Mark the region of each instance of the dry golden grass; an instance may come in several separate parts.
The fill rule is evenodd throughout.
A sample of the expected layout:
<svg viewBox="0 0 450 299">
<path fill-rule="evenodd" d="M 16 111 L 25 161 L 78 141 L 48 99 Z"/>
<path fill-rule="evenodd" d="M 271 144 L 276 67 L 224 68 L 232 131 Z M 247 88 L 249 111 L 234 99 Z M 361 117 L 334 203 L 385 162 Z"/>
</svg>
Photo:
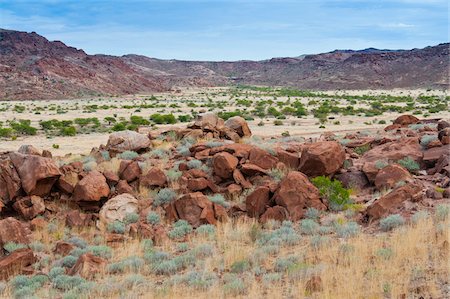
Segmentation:
<svg viewBox="0 0 450 299">
<path fill-rule="evenodd" d="M 212 237 L 191 233 L 184 241 L 188 243 L 190 249 L 202 244 L 210 244 L 213 249 L 212 253 L 196 261 L 196 265 L 184 270 L 180 270 L 176 274 L 183 275 L 192 270 L 202 273 L 215 273 L 216 277 L 214 284 L 205 288 L 197 288 L 184 284 L 168 283 L 174 276 L 156 275 L 146 265 L 137 272 L 145 282 L 134 285 L 126 284 L 133 272 L 128 271 L 118 274 L 103 273 L 97 276 L 94 285 L 90 290 L 80 291 L 77 298 L 226 298 L 230 297 L 245 298 L 420 298 L 445 298 L 448 294 L 443 292 L 449 283 L 449 220 L 439 222 L 428 216 L 415 224 L 408 224 L 389 233 L 372 233 L 362 232 L 356 237 L 345 239 L 330 234 L 324 246 L 318 247 L 311 246 L 311 236 L 302 235 L 299 243 L 292 246 L 278 245 L 278 252 L 265 254 L 261 260 L 257 257 L 267 248 L 253 241 L 260 233 L 270 231 L 251 221 L 237 220 L 219 224 L 216 228 L 216 234 Z M 93 244 L 94 236 L 100 233 L 94 228 L 68 231 L 59 222 L 52 232 L 45 228 L 34 232 L 34 239 L 44 244 L 44 255 L 50 255 L 55 242 L 71 235 L 82 236 L 89 244 Z M 130 240 L 113 247 L 113 255 L 109 262 L 116 262 L 132 256 L 144 257 L 143 241 L 136 239 Z M 239 274 L 234 274 L 245 288 L 239 292 L 235 292 L 225 285 L 233 264 L 240 261 L 250 261 L 250 267 Z M 277 260 L 289 256 L 297 256 L 299 263 L 292 269 L 276 272 L 274 266 Z M 168 239 L 162 244 L 154 247 L 154 251 L 164 251 L 174 256 L 181 255 L 176 252 L 178 242 Z M 60 298 L 57 291 L 51 289 L 48 283 L 36 293 L 39 298 Z M 306 289 L 307 282 L 314 275 L 321 278 L 321 290 L 311 293 Z M 268 273 L 279 275 L 279 280 L 267 280 L 270 275 L 255 272 L 256 266 Z M 6 298 L 13 297 L 13 289 L 7 288 L 3 295 Z M 50 269 L 45 267 L 41 271 L 45 272 Z M 297 230 L 298 224 L 292 226 Z M 105 245 L 103 240 L 98 244 Z M 108 287 L 111 283 L 115 287 Z"/>
</svg>

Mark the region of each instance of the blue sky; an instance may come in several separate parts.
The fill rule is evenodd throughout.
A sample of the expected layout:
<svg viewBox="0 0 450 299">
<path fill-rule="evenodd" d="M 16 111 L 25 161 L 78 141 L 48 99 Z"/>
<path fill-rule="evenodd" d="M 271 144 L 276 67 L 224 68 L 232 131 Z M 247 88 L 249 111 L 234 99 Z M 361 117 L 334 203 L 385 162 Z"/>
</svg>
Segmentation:
<svg viewBox="0 0 450 299">
<path fill-rule="evenodd" d="M 23 31 L 35 31 L 51 40 L 60 40 L 69 45 L 83 49 L 90 54 L 101 54 L 121 55 L 131 53 L 166 59 L 207 60 L 232 60 L 249 59 L 256 60 L 277 57 L 326 52 L 336 49 L 361 49 L 370 47 L 396 49 L 419 48 L 448 41 L 449 19 L 449 8 L 446 0 L 375 0 L 357 1 L 323 0 L 299 1 L 271 0 L 247 1 L 243 0 L 215 1 L 198 1 L 194 0 L 174 1 L 169 0 L 151 1 L 103 1 L 87 0 L 69 1 L 47 0 L 36 1 L 0 0 L 0 28 L 13 29 Z"/>
</svg>

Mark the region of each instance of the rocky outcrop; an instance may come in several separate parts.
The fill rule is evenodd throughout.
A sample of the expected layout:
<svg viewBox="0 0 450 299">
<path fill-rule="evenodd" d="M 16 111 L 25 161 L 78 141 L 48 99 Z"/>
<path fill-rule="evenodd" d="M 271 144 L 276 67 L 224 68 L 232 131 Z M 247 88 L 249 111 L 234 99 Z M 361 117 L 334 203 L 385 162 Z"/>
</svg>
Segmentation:
<svg viewBox="0 0 450 299">
<path fill-rule="evenodd" d="M 107 225 L 115 221 L 123 221 L 127 214 L 134 213 L 138 213 L 138 200 L 132 195 L 127 193 L 123 193 L 114 197 L 110 199 L 104 204 L 100 210 L 99 215 L 100 223 L 100 227 L 106 228 Z"/>
<path fill-rule="evenodd" d="M 9 255 L 0 258 L 0 280 L 4 280 L 8 279 L 13 276 L 19 274 L 23 274 L 30 273 L 33 269 L 26 269 L 37 261 L 37 260 L 32 250 L 27 248 L 26 248 L 16 250 Z"/>
<path fill-rule="evenodd" d="M 419 122 L 419 119 L 416 117 L 412 115 L 401 115 L 395 119 L 393 123 L 394 125 L 407 126 L 413 124 L 415 124 Z"/>
<path fill-rule="evenodd" d="M 391 164 L 381 169 L 377 174 L 374 181 L 376 188 L 380 190 L 383 189 L 388 189 L 393 188 L 399 184 L 404 183 L 412 179 L 412 177 L 408 170 L 401 166 L 397 164 Z"/>
<path fill-rule="evenodd" d="M 226 152 L 222 152 L 215 155 L 214 154 L 213 161 L 213 170 L 216 175 L 224 179 L 230 178 L 232 175 L 238 164 L 238 159 L 232 155 Z"/>
</svg>

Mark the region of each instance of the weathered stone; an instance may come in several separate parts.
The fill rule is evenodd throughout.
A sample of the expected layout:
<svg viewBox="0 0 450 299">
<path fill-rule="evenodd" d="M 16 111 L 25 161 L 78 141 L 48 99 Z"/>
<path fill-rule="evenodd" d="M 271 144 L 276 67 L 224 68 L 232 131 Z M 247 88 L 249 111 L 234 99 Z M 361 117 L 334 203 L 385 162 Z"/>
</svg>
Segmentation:
<svg viewBox="0 0 450 299">
<path fill-rule="evenodd" d="M 104 228 L 109 224 L 117 220 L 122 222 L 126 215 L 130 213 L 138 213 L 138 200 L 132 195 L 127 193 L 123 193 L 114 197 L 110 199 L 104 204 L 100 210 L 99 214 L 100 222 L 100 226 Z"/>
<path fill-rule="evenodd" d="M 24 224 L 18 220 L 12 217 L 9 217 L 4 219 L 0 220 L 0 248 L 3 248 L 4 244 L 9 242 L 13 242 L 17 244 L 27 244 L 30 242 L 29 237 L 30 232 Z"/>
<path fill-rule="evenodd" d="M 236 183 L 241 185 L 243 188 L 248 189 L 252 187 L 252 185 L 243 175 L 238 169 L 235 169 L 233 172 L 233 177 Z"/>
<path fill-rule="evenodd" d="M 245 119 L 239 116 L 235 116 L 230 118 L 226 121 L 224 125 L 229 128 L 233 130 L 241 137 L 250 137 L 252 134 L 250 129 Z"/>
<path fill-rule="evenodd" d="M 126 180 L 120 180 L 116 186 L 116 190 L 118 194 L 128 193 L 132 193 L 133 192 L 133 188 L 130 186 Z"/>
<path fill-rule="evenodd" d="M 127 130 L 125 131 L 115 132 L 110 135 L 106 146 L 106 150 L 116 153 L 121 153 L 127 151 L 139 151 L 146 148 L 150 147 L 151 143 L 149 138 L 145 135 L 132 131 Z"/>
<path fill-rule="evenodd" d="M 275 220 L 281 222 L 285 220 L 289 219 L 289 212 L 283 207 L 277 205 L 273 207 L 269 207 L 261 217 L 260 216 L 260 221 L 264 223 L 270 220 Z"/>
<path fill-rule="evenodd" d="M 9 153 L 10 157 L 21 180 L 23 190 L 29 195 L 33 195 L 44 196 L 48 195 L 54 183 L 57 181 L 61 174 L 58 168 L 52 159 L 42 157 L 34 155 L 25 155 L 18 153 Z"/>
<path fill-rule="evenodd" d="M 0 157 L 0 202 L 2 201 L 6 204 L 14 200 L 18 196 L 20 195 L 21 191 L 21 183 L 19 175 L 16 170 L 9 156 L 5 155 Z"/>
<path fill-rule="evenodd" d="M 94 221 L 93 216 L 94 215 L 90 214 L 83 213 L 78 210 L 70 210 L 66 215 L 65 222 L 67 226 L 72 227 L 86 227 L 92 225 L 93 221 Z"/>
<path fill-rule="evenodd" d="M 30 266 L 35 263 L 37 259 L 34 255 L 32 250 L 27 248 L 22 248 L 24 249 L 19 249 L 4 257 L 0 257 L 0 280 L 5 280 L 15 275 L 24 273 L 26 267 Z"/>
<path fill-rule="evenodd" d="M 394 120 L 393 124 L 398 124 L 402 126 L 409 126 L 407 125 L 415 124 L 419 122 L 419 119 L 416 117 L 412 115 L 401 115 Z"/>
<path fill-rule="evenodd" d="M 110 190 L 105 178 L 100 172 L 96 171 L 90 171 L 84 178 L 78 182 L 74 189 L 73 196 L 74 201 L 99 201 L 103 198 L 108 197 Z"/>
<path fill-rule="evenodd" d="M 352 172 L 347 172 L 337 175 L 336 178 L 342 183 L 345 188 L 350 188 L 354 189 L 361 190 L 368 186 L 369 184 L 367 177 L 364 172 L 360 171 L 350 171 Z"/>
<path fill-rule="evenodd" d="M 277 204 L 286 208 L 289 213 L 290 217 L 294 222 L 298 220 L 303 216 L 305 208 L 312 207 L 321 210 L 325 210 L 326 206 L 321 202 L 318 189 L 313 185 L 303 173 L 292 171 L 286 175 L 280 183 L 279 187 L 275 193 L 274 197 Z"/>
<path fill-rule="evenodd" d="M 300 161 L 300 157 L 299 157 L 298 153 L 293 153 L 280 149 L 278 149 L 277 152 L 277 156 L 280 162 L 284 163 L 286 166 L 292 169 L 298 169 Z"/>
<path fill-rule="evenodd" d="M 384 189 L 389 189 L 394 187 L 401 182 L 411 181 L 412 177 L 408 170 L 401 166 L 397 164 L 391 164 L 381 169 L 376 176 L 375 181 L 375 185 L 379 190 Z"/>
<path fill-rule="evenodd" d="M 61 256 L 65 256 L 69 254 L 75 247 L 73 244 L 63 241 L 59 241 L 55 244 L 55 248 L 53 249 L 53 253 L 57 254 Z"/>
<path fill-rule="evenodd" d="M 41 214 L 45 212 L 45 206 L 44 201 L 41 197 L 32 195 L 31 196 L 27 196 L 19 199 L 13 204 L 13 208 L 23 217 L 28 220 L 30 220 Z"/>
<path fill-rule="evenodd" d="M 154 167 L 153 166 L 146 174 L 141 176 L 139 180 L 141 185 L 141 186 L 150 187 L 163 187 L 167 182 L 167 178 L 165 174 L 160 168 Z"/>
<path fill-rule="evenodd" d="M 91 279 L 95 277 L 95 276 L 103 271 L 107 264 L 106 260 L 100 257 L 94 255 L 90 253 L 85 253 L 80 256 L 74 266 L 68 271 L 68 275 L 78 275 L 86 279 Z"/>
<path fill-rule="evenodd" d="M 423 195 L 422 193 L 422 189 L 420 186 L 413 184 L 407 184 L 397 188 L 385 195 L 380 198 L 367 208 L 366 212 L 369 220 L 376 220 L 381 218 L 393 212 L 396 208 L 400 207 L 403 202 L 408 201 L 417 201 L 421 199 Z"/>
<path fill-rule="evenodd" d="M 276 167 L 277 163 L 278 163 L 278 159 L 266 151 L 262 149 L 255 147 L 254 146 L 249 153 L 249 159 L 248 157 L 249 162 L 262 168 L 268 170 Z"/>
<path fill-rule="evenodd" d="M 120 178 L 127 181 L 127 182 L 131 182 L 138 178 L 141 174 L 141 170 L 137 161 L 134 161 L 122 160 L 120 164 L 119 173 Z"/>
<path fill-rule="evenodd" d="M 259 218 L 266 210 L 269 206 L 270 192 L 269 188 L 264 186 L 263 186 L 256 188 L 251 194 L 247 196 L 246 201 L 246 206 L 247 212 L 250 217 Z"/>
<path fill-rule="evenodd" d="M 232 175 L 234 170 L 238 164 L 238 159 L 232 155 L 226 152 L 222 152 L 215 155 L 214 154 L 213 163 L 213 170 L 216 175 L 224 179 L 230 178 Z"/>
<path fill-rule="evenodd" d="M 19 153 L 26 155 L 32 155 L 41 156 L 41 152 L 36 148 L 32 145 L 21 145 L 19 149 L 18 150 Z"/>
<path fill-rule="evenodd" d="M 305 146 L 302 152 L 300 160 L 299 171 L 309 176 L 331 175 L 341 168 L 344 162 L 345 158 L 345 152 L 341 145 L 334 141 L 324 141 L 315 143 Z"/>
</svg>

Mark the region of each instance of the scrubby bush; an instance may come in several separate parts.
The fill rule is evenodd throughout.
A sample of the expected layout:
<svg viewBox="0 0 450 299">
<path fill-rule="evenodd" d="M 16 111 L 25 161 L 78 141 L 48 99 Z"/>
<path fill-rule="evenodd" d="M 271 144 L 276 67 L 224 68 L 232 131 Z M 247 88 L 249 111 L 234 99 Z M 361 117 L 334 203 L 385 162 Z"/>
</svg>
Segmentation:
<svg viewBox="0 0 450 299">
<path fill-rule="evenodd" d="M 446 204 L 439 204 L 436 209 L 435 216 L 438 221 L 443 221 L 447 219 L 449 217 L 450 213 L 450 205 Z"/>
<path fill-rule="evenodd" d="M 75 127 L 73 126 L 67 126 L 69 127 L 65 127 L 61 128 L 59 132 L 61 136 L 75 136 L 77 133 L 77 131 Z"/>
<path fill-rule="evenodd" d="M 214 225 L 208 224 L 203 224 L 196 229 L 196 233 L 199 235 L 209 236 L 213 236 L 216 232 L 216 229 Z"/>
<path fill-rule="evenodd" d="M 150 211 L 147 215 L 146 219 L 148 223 L 154 225 L 159 224 L 161 219 L 159 214 L 153 211 Z"/>
<path fill-rule="evenodd" d="M 87 281 L 79 276 L 60 275 L 56 277 L 55 277 L 52 282 L 53 287 L 61 290 L 66 291 L 74 288 L 86 282 Z"/>
<path fill-rule="evenodd" d="M 78 259 L 77 257 L 69 255 L 67 255 L 61 259 L 61 265 L 64 267 L 68 268 L 72 268 L 74 266 Z"/>
<path fill-rule="evenodd" d="M 429 143 L 433 141 L 438 140 L 437 136 L 435 135 L 425 135 L 421 137 L 420 141 L 421 147 L 422 145 L 425 149 L 427 147 Z"/>
<path fill-rule="evenodd" d="M 302 232 L 303 233 L 309 235 L 313 235 L 317 233 L 320 226 L 318 223 L 311 219 L 305 219 L 300 222 L 300 229 Z"/>
<path fill-rule="evenodd" d="M 36 135 L 37 133 L 37 129 L 31 126 L 31 121 L 29 120 L 19 120 L 18 122 L 14 121 L 11 121 L 10 124 L 9 124 L 12 129 L 18 133 L 24 135 Z"/>
<path fill-rule="evenodd" d="M 194 159 L 187 162 L 187 164 L 188 168 L 191 169 L 197 169 L 201 168 L 203 164 L 200 160 Z"/>
<path fill-rule="evenodd" d="M 85 249 L 88 251 L 92 253 L 93 255 L 108 259 L 112 257 L 112 249 L 109 247 L 105 245 L 92 245 L 94 246 L 89 246 Z"/>
<path fill-rule="evenodd" d="M 242 273 L 250 269 L 250 262 L 249 264 L 248 260 L 238 260 L 240 261 L 235 261 L 230 267 L 230 272 L 233 273 Z"/>
<path fill-rule="evenodd" d="M 393 229 L 403 225 L 405 222 L 405 220 L 401 215 L 397 214 L 392 214 L 394 215 L 390 215 L 380 220 L 380 226 L 381 230 L 385 231 L 389 231 L 393 230 Z"/>
<path fill-rule="evenodd" d="M 226 208 L 229 207 L 229 203 L 227 202 L 222 194 L 215 194 L 211 196 L 208 196 L 208 199 L 212 202 L 220 205 Z"/>
<path fill-rule="evenodd" d="M 144 261 L 145 260 L 140 257 L 136 256 L 130 256 L 118 262 L 112 263 L 107 266 L 107 271 L 112 274 L 123 273 L 127 271 L 138 272 L 144 265 Z"/>
<path fill-rule="evenodd" d="M 227 295 L 233 296 L 242 295 L 246 294 L 247 290 L 246 286 L 243 280 L 236 276 L 232 278 L 225 282 L 223 286 L 224 293 Z"/>
<path fill-rule="evenodd" d="M 305 214 L 305 217 L 309 219 L 316 220 L 320 217 L 320 211 L 314 208 L 310 208 L 312 207 L 308 208 Z"/>
<path fill-rule="evenodd" d="M 331 180 L 327 177 L 323 176 L 318 176 L 318 177 L 311 179 L 312 183 L 318 188 L 321 196 L 325 198 L 329 201 L 330 208 L 333 210 L 341 210 L 345 209 L 347 205 L 351 204 L 352 202 L 350 198 L 350 190 L 343 187 L 341 182 L 337 180 Z"/>
<path fill-rule="evenodd" d="M 335 228 L 337 236 L 342 238 L 346 238 L 355 236 L 359 234 L 360 230 L 360 226 L 355 222 L 351 222 L 353 221 L 342 224 L 337 224 Z"/>
<path fill-rule="evenodd" d="M 178 121 L 177 120 L 173 114 L 163 114 L 155 113 L 157 114 L 152 114 L 150 117 L 151 120 L 157 124 L 174 124 Z"/>
<path fill-rule="evenodd" d="M 179 221 L 175 222 L 174 227 L 168 233 L 169 238 L 173 239 L 177 239 L 185 237 L 187 234 L 191 233 L 193 229 L 192 227 L 187 221 L 183 220 L 177 220 Z"/>
<path fill-rule="evenodd" d="M 116 156 L 120 159 L 129 160 L 132 160 L 140 156 L 139 155 L 137 152 L 131 151 L 123 151 L 125 152 L 121 153 L 118 155 Z"/>
<path fill-rule="evenodd" d="M 126 227 L 124 223 L 120 221 L 116 220 L 107 225 L 107 228 L 108 232 L 120 234 L 124 234 L 126 229 Z"/>
<path fill-rule="evenodd" d="M 397 161 L 398 165 L 399 164 L 408 170 L 408 171 L 413 172 L 420 170 L 420 165 L 416 162 L 410 157 L 406 157 L 402 159 Z"/>
<path fill-rule="evenodd" d="M 164 188 L 159 191 L 156 196 L 153 203 L 154 206 L 158 206 L 170 203 L 172 201 L 176 198 L 177 194 L 176 193 L 173 189 L 168 188 Z"/>
<path fill-rule="evenodd" d="M 130 224 L 138 222 L 139 218 L 139 215 L 136 213 L 127 213 L 124 218 L 123 222 L 126 224 Z"/>
<path fill-rule="evenodd" d="M 27 246 L 23 244 L 12 242 L 7 242 L 7 243 L 3 245 L 3 249 L 4 249 L 10 253 L 11 253 L 16 250 L 24 248 L 28 247 Z"/>
</svg>

